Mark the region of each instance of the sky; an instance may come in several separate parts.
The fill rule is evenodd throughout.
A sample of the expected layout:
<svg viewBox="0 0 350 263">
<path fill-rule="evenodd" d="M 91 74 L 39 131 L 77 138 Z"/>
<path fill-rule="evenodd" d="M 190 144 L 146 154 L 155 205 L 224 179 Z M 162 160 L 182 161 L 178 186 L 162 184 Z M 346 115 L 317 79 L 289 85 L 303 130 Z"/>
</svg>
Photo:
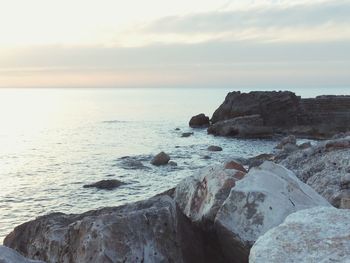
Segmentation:
<svg viewBox="0 0 350 263">
<path fill-rule="evenodd" d="M 350 87 L 350 0 L 215 0 L 179 0 L 175 1 L 165 0 L 30 0 L 0 0 L 0 87 L 247 87 Z"/>
</svg>

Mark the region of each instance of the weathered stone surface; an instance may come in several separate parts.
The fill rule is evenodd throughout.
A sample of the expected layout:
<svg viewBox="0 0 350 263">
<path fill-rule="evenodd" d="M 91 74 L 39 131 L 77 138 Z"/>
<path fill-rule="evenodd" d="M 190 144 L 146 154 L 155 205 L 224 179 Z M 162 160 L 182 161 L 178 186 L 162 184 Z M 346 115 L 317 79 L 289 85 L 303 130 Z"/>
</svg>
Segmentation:
<svg viewBox="0 0 350 263">
<path fill-rule="evenodd" d="M 306 149 L 297 151 L 289 154 L 283 158 L 277 157 L 277 162 L 295 172 L 299 179 L 309 185 L 336 207 L 340 207 L 343 198 L 347 198 L 346 192 L 350 190 L 350 186 L 342 187 L 342 180 L 349 174 L 350 160 L 350 136 L 343 138 L 320 142 L 316 145 Z"/>
<path fill-rule="evenodd" d="M 265 134 L 269 131 L 273 133 L 279 133 L 281 132 L 307 138 L 330 138 L 335 134 L 342 132 L 346 133 L 350 131 L 350 96 L 321 96 L 309 99 L 302 99 L 291 92 L 286 91 L 282 92 L 270 91 L 257 91 L 248 93 L 232 92 L 227 95 L 224 102 L 214 113 L 211 120 L 213 125 L 209 127 L 208 132 L 215 135 L 226 136 L 237 136 L 250 138 L 254 135 Z M 258 121 L 252 125 L 244 124 L 243 119 L 253 115 L 258 115 L 261 119 L 262 125 L 258 125 Z M 242 118 L 237 120 L 237 117 Z"/>
<path fill-rule="evenodd" d="M 58 213 L 43 216 L 19 226 L 5 238 L 4 244 L 19 251 L 24 255 L 32 258 L 44 260 L 48 262 L 74 262 L 78 263 L 115 262 L 207 262 L 200 243 L 200 239 L 196 234 L 187 219 L 179 212 L 173 199 L 166 195 L 161 195 L 148 200 L 113 208 L 104 208 L 100 210 L 92 211 L 79 215 L 69 215 Z"/>
<path fill-rule="evenodd" d="M 209 117 L 205 116 L 206 115 L 202 113 L 192 117 L 189 122 L 189 126 L 193 128 L 204 128 L 209 126 L 210 122 Z"/>
<path fill-rule="evenodd" d="M 296 212 L 288 216 L 282 224 L 272 229 L 258 239 L 252 248 L 249 258 L 249 263 L 278 263 L 285 262 L 294 263 L 327 262 L 349 262 L 350 256 L 350 236 L 349 232 L 350 226 L 350 211 L 326 207 L 317 207 Z"/>
<path fill-rule="evenodd" d="M 306 149 L 311 147 L 312 146 L 311 142 L 306 142 L 304 143 L 303 143 L 299 145 L 298 146 L 299 149 Z"/>
<path fill-rule="evenodd" d="M 273 161 L 275 156 L 272 154 L 261 154 L 250 158 L 247 160 L 247 164 L 249 167 L 249 169 L 259 166 L 266 161 Z"/>
<path fill-rule="evenodd" d="M 201 169 L 194 175 L 186 178 L 181 181 L 176 188 L 175 193 L 175 200 L 183 213 L 194 222 L 204 224 L 204 225 L 213 224 L 217 212 L 230 193 L 231 188 L 235 186 L 236 181 L 241 179 L 245 174 L 244 172 L 232 169 L 226 169 L 221 165 Z"/>
<path fill-rule="evenodd" d="M 316 206 L 331 206 L 326 200 L 315 192 L 312 188 L 302 182 L 290 171 L 281 166 L 271 162 L 266 161 L 259 167 L 251 169 L 245 176 L 243 180 L 237 181 L 235 186 L 217 213 L 215 219 L 215 228 L 219 237 L 223 250 L 227 257 L 232 259 L 232 261 L 239 259 L 243 262 L 247 261 L 249 249 L 259 236 L 260 236 L 270 229 L 280 224 L 290 214 L 296 211 Z"/>
<path fill-rule="evenodd" d="M 229 161 L 231 162 L 227 162 L 225 165 L 225 169 L 233 169 L 244 172 L 245 173 L 248 171 L 239 163 L 235 161 Z"/>
<path fill-rule="evenodd" d="M 212 125 L 207 129 L 208 133 L 218 136 L 236 137 L 253 138 L 270 138 L 272 135 L 272 128 L 270 127 L 264 126 L 262 118 L 258 115 L 249 115 L 247 116 L 238 117 L 231 119 L 217 122 Z"/>
<path fill-rule="evenodd" d="M 163 152 L 161 152 L 155 156 L 154 157 L 151 161 L 151 164 L 157 166 L 169 164 L 168 163 L 170 159 L 170 156 L 167 154 Z"/>
<path fill-rule="evenodd" d="M 214 151 L 212 152 L 221 151 L 224 150 L 219 146 L 210 146 L 206 149 L 209 151 Z"/>
<path fill-rule="evenodd" d="M 284 147 L 285 146 L 289 144 L 294 145 L 296 145 L 296 137 L 293 135 L 289 135 L 289 136 L 282 138 L 282 139 L 279 143 L 275 148 L 278 149 L 283 149 Z"/>
<path fill-rule="evenodd" d="M 43 261 L 31 260 L 24 257 L 20 254 L 14 250 L 10 248 L 3 246 L 0 245 L 0 262 L 3 263 L 44 263 Z"/>
<path fill-rule="evenodd" d="M 89 184 L 82 186 L 85 188 L 96 188 L 100 189 L 111 190 L 116 188 L 124 184 L 124 183 L 120 181 L 115 179 L 110 179 L 112 180 L 102 180 L 95 183 Z"/>
</svg>

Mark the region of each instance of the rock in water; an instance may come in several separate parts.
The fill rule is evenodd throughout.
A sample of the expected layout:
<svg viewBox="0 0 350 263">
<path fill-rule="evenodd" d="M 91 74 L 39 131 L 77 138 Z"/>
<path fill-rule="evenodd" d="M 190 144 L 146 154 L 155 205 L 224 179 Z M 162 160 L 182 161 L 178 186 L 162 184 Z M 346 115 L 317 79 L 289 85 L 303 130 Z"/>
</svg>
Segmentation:
<svg viewBox="0 0 350 263">
<path fill-rule="evenodd" d="M 169 164 L 168 163 L 170 159 L 170 156 L 167 154 L 163 152 L 161 152 L 155 156 L 151 161 L 151 164 L 157 166 Z"/>
<path fill-rule="evenodd" d="M 214 151 L 212 152 L 221 151 L 223 150 L 221 147 L 217 146 L 210 146 L 206 149 L 209 151 Z"/>
<path fill-rule="evenodd" d="M 278 149 L 283 149 L 284 147 L 285 146 L 289 144 L 294 145 L 296 145 L 296 137 L 294 135 L 290 135 L 288 136 L 283 138 L 275 148 Z"/>
<path fill-rule="evenodd" d="M 232 188 L 229 195 L 222 205 L 216 215 L 215 222 L 215 226 L 223 251 L 231 261 L 246 262 L 248 258 L 248 253 L 250 248 L 258 238 L 270 229 L 280 224 L 290 214 L 299 210 L 317 206 L 331 206 L 326 200 L 315 192 L 312 188 L 302 182 L 290 171 L 279 165 L 266 161 L 259 167 L 251 169 L 242 180 L 236 181 L 236 186 Z"/>
<path fill-rule="evenodd" d="M 342 182 L 350 171 L 350 135 L 348 137 L 320 142 L 316 145 L 306 149 L 297 151 L 290 154 L 284 159 L 277 161 L 281 164 L 291 170 L 297 175 L 299 179 L 309 185 L 336 207 L 349 208 L 350 206 L 345 205 L 346 201 L 350 196 L 350 185 L 346 186 L 342 186 Z"/>
<path fill-rule="evenodd" d="M 350 210 L 320 207 L 310 209 L 299 211 L 288 216 L 282 224 L 272 229 L 258 239 L 252 248 L 249 258 L 249 262 L 254 263 L 279 263 L 283 262 L 298 263 L 321 262 L 349 262 L 350 256 Z"/>
<path fill-rule="evenodd" d="M 102 180 L 95 183 L 89 184 L 82 186 L 85 188 L 90 188 L 94 187 L 100 189 L 111 190 L 116 188 L 124 184 L 124 183 L 118 180 L 114 179 L 110 180 Z"/>
<path fill-rule="evenodd" d="M 78 215 L 68 215 L 60 213 L 56 213 L 44 216 L 16 227 L 14 231 L 5 238 L 4 244 L 19 251 L 29 257 L 44 260 L 50 263 L 58 262 L 65 263 L 71 262 L 82 263 L 109 262 L 115 263 L 120 262 L 140 263 L 145 262 L 207 262 L 200 243 L 200 239 L 193 231 L 186 219 L 177 209 L 174 200 L 165 194 L 148 200 L 113 208 L 105 208 Z"/>
<path fill-rule="evenodd" d="M 209 223 L 213 224 L 217 212 L 230 193 L 231 188 L 235 185 L 236 181 L 242 179 L 245 174 L 244 172 L 232 169 L 226 169 L 221 165 L 219 165 L 201 169 L 195 174 L 182 180 L 177 186 L 175 192 L 175 200 L 182 212 L 195 223 L 202 224 L 206 227 Z"/>
<path fill-rule="evenodd" d="M 202 113 L 192 117 L 189 122 L 189 126 L 193 128 L 205 128 L 209 126 L 210 122 L 209 117 L 206 116 Z"/>
<path fill-rule="evenodd" d="M 184 132 L 186 133 L 182 133 L 181 137 L 185 137 L 183 138 L 188 137 L 189 137 L 195 133 L 191 132 Z"/>
<path fill-rule="evenodd" d="M 28 259 L 24 257 L 20 254 L 14 250 L 10 248 L 3 246 L 0 245 L 0 262 L 3 263 L 46 263 L 42 261 L 32 260 Z"/>
</svg>

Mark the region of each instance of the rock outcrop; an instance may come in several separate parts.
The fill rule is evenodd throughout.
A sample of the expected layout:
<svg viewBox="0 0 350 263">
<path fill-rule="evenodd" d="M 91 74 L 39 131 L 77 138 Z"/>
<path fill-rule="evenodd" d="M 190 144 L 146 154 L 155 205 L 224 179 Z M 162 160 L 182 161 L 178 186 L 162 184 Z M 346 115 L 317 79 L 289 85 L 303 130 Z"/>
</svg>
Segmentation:
<svg viewBox="0 0 350 263">
<path fill-rule="evenodd" d="M 317 138 L 329 138 L 340 132 L 345 132 L 350 130 L 350 96 L 321 96 L 310 99 L 302 99 L 291 92 L 287 91 L 258 91 L 248 93 L 232 92 L 227 95 L 224 102 L 214 113 L 211 120 L 212 124 L 208 129 L 208 133 L 222 136 L 257 137 L 271 133 L 277 133 L 294 134 L 300 137 Z"/>
<path fill-rule="evenodd" d="M 220 239 L 221 245 L 226 256 L 232 261 L 239 259 L 243 262 L 247 261 L 249 249 L 260 236 L 270 229 L 280 224 L 290 214 L 296 211 L 316 206 L 331 206 L 326 200 L 315 192 L 312 188 L 303 183 L 290 171 L 279 165 L 266 161 L 259 167 L 252 169 L 245 175 L 244 179 L 237 181 L 235 185 L 217 213 L 215 219 L 215 228 Z"/>
<path fill-rule="evenodd" d="M 167 154 L 163 152 L 161 152 L 155 156 L 154 157 L 151 161 L 151 164 L 157 166 L 165 165 L 168 164 L 169 160 L 170 160 L 170 156 Z"/>
<path fill-rule="evenodd" d="M 350 226 L 350 211 L 326 207 L 318 207 L 297 212 L 289 215 L 282 224 L 272 229 L 258 239 L 252 248 L 249 258 L 249 263 L 276 263 L 287 262 L 294 263 L 325 262 L 349 262 L 350 256 L 350 236 L 349 232 Z"/>
<path fill-rule="evenodd" d="M 10 248 L 3 246 L 0 245 L 0 262 L 3 263 L 46 263 L 42 261 L 32 260 L 28 259 L 24 257 L 20 254 L 14 250 Z"/>
<path fill-rule="evenodd" d="M 102 180 L 95 183 L 89 184 L 82 186 L 85 188 L 95 188 L 108 190 L 112 190 L 124 184 L 124 183 L 120 181 L 115 179 L 110 179 L 112 180 Z"/>
<path fill-rule="evenodd" d="M 205 116 L 206 115 L 202 113 L 192 117 L 189 122 L 189 126 L 193 128 L 205 128 L 209 126 L 210 124 L 210 122 L 209 117 Z"/>
<path fill-rule="evenodd" d="M 299 179 L 312 187 L 317 192 L 329 201 L 333 206 L 341 208 L 350 208 L 350 180 L 349 176 L 350 170 L 350 136 L 347 137 L 331 140 L 319 142 L 317 145 L 290 153 L 285 156 L 284 154 L 275 156 L 278 163 L 295 172 Z"/>
<path fill-rule="evenodd" d="M 74 262 L 78 263 L 113 262 L 210 262 L 202 252 L 206 250 L 201 247 L 200 240 L 188 221 L 177 208 L 172 198 L 166 195 L 161 195 L 148 200 L 113 208 L 106 208 L 77 215 L 71 215 L 56 213 L 41 217 L 16 227 L 14 231 L 5 238 L 4 244 L 31 258 L 43 260 L 50 262 Z"/>
</svg>

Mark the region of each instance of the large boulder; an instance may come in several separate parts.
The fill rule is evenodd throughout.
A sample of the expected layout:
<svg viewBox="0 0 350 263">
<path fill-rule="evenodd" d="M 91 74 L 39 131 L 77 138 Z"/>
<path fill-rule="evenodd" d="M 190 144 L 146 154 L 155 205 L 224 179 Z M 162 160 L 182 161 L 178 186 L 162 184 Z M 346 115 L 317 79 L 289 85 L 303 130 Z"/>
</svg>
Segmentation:
<svg viewBox="0 0 350 263">
<path fill-rule="evenodd" d="M 23 224 L 15 228 L 13 232 L 5 238 L 4 244 L 31 258 L 44 260 L 48 262 L 75 262 L 79 263 L 100 262 L 206 262 L 206 258 L 199 244 L 200 240 L 187 220 L 177 208 L 172 198 L 166 195 L 160 195 L 148 200 L 113 208 L 106 208 L 77 215 L 73 214 L 69 215 L 60 213 L 56 213 L 40 217 L 32 221 Z"/>
<path fill-rule="evenodd" d="M 291 153 L 279 159 L 277 155 L 277 161 L 282 165 L 295 172 L 299 179 L 309 185 L 336 207 L 346 208 L 350 208 L 347 200 L 350 199 L 350 184 L 346 183 L 350 181 L 348 177 L 350 171 L 350 136 L 342 138 L 320 142 L 314 146 Z"/>
<path fill-rule="evenodd" d="M 201 169 L 195 174 L 182 180 L 177 186 L 175 192 L 175 200 L 182 212 L 195 223 L 200 224 L 206 228 L 213 224 L 217 212 L 230 193 L 231 188 L 235 186 L 236 182 L 244 177 L 245 172 L 233 169 L 225 169 L 223 165 L 219 165 Z"/>
<path fill-rule="evenodd" d="M 297 114 L 299 110 L 300 97 L 296 96 L 294 93 L 287 91 L 258 91 L 247 93 L 243 93 L 239 92 L 232 92 L 227 95 L 223 103 L 214 113 L 211 120 L 214 123 L 225 120 L 232 119 L 237 117 L 257 114 L 261 116 L 261 117 L 265 126 L 287 127 L 292 126 L 297 124 Z"/>
<path fill-rule="evenodd" d="M 165 165 L 168 164 L 169 160 L 170 160 L 170 156 L 164 152 L 162 152 L 158 153 L 156 156 L 155 155 L 151 161 L 151 164 L 157 166 Z"/>
<path fill-rule="evenodd" d="M 349 233 L 350 227 L 350 211 L 326 207 L 318 207 L 310 209 L 299 211 L 288 216 L 282 224 L 272 229 L 258 239 L 252 248 L 249 258 L 249 262 L 254 263 L 279 263 L 283 262 L 296 263 L 323 262 L 349 262 L 350 256 L 350 237 Z"/>
<path fill-rule="evenodd" d="M 260 115 L 249 115 L 247 116 L 238 117 L 231 119 L 216 122 L 207 129 L 208 133 L 218 136 L 234 137 L 255 138 L 270 138 L 273 133 L 272 127 L 264 126 L 263 120 Z"/>
<path fill-rule="evenodd" d="M 112 190 L 124 184 L 124 183 L 118 180 L 114 179 L 109 179 L 111 180 L 102 180 L 91 184 L 87 184 L 82 187 L 87 188 L 94 188 L 108 190 Z"/>
<path fill-rule="evenodd" d="M 44 263 L 43 261 L 31 260 L 24 257 L 20 254 L 14 250 L 10 248 L 3 246 L 0 245 L 0 262 L 3 263 Z"/>
<path fill-rule="evenodd" d="M 189 122 L 189 126 L 193 128 L 204 128 L 209 126 L 210 124 L 210 122 L 209 117 L 206 116 L 202 113 L 192 117 Z"/>
<path fill-rule="evenodd" d="M 293 173 L 282 166 L 268 161 L 266 161 L 259 167 L 251 169 L 242 180 L 237 181 L 235 185 L 217 213 L 215 219 L 215 228 L 224 252 L 231 262 L 246 262 L 248 259 L 249 250 L 258 237 L 262 235 L 270 229 L 280 224 L 290 214 L 296 211 L 316 206 L 331 206 L 326 200 L 315 192 L 312 188 L 300 181 Z"/>
</svg>

